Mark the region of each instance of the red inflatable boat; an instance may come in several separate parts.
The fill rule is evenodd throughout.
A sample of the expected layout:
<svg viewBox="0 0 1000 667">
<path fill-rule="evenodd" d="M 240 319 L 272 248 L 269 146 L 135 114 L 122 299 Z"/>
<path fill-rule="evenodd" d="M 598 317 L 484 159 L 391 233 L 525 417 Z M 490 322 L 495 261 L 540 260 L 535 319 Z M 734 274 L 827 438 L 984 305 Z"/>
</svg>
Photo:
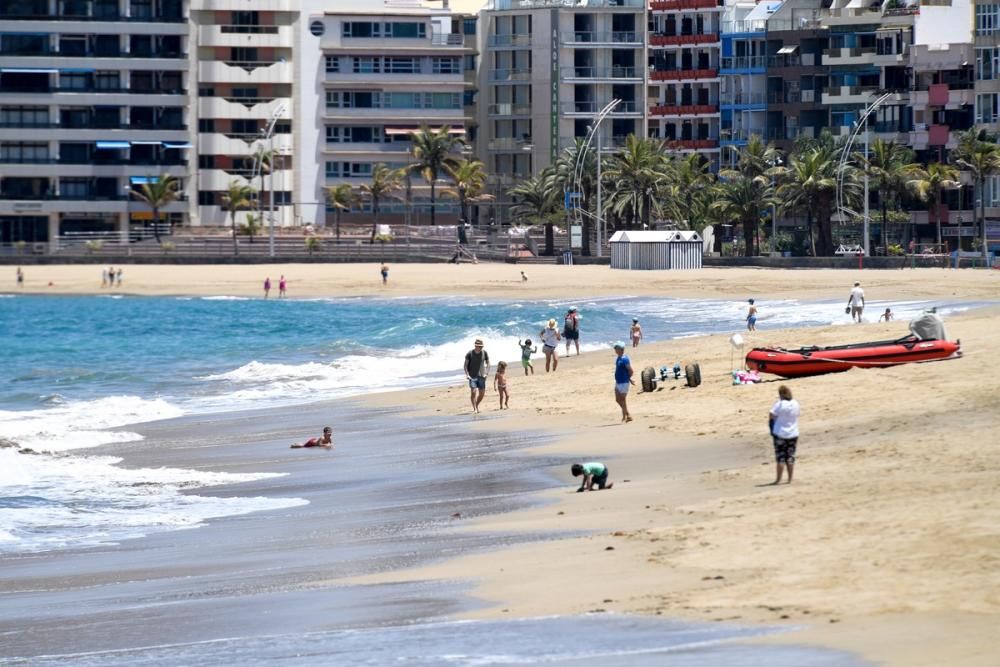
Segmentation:
<svg viewBox="0 0 1000 667">
<path fill-rule="evenodd" d="M 825 347 L 805 347 L 797 349 L 769 348 L 755 348 L 746 355 L 746 365 L 748 369 L 789 378 L 809 376 L 844 371 L 854 367 L 875 368 L 961 356 L 960 342 L 934 339 L 926 340 L 911 335 L 896 340 L 871 342 Z"/>
</svg>

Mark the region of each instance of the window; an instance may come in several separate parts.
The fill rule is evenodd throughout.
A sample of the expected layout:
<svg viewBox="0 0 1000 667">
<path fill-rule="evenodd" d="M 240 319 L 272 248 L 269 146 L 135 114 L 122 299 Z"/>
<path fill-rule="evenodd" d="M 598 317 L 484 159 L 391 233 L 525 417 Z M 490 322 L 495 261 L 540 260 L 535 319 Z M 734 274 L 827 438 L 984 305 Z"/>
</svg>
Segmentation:
<svg viewBox="0 0 1000 667">
<path fill-rule="evenodd" d="M 434 109 L 461 109 L 461 95 L 458 93 L 426 93 L 428 107 Z"/>
<path fill-rule="evenodd" d="M 207 118 L 202 118 L 198 120 L 198 131 L 201 133 L 210 133 L 215 132 L 215 119 Z"/>
<path fill-rule="evenodd" d="M 475 35 L 477 28 L 477 18 L 465 18 L 463 22 L 463 33 L 466 35 Z"/>
<path fill-rule="evenodd" d="M 15 33 L 6 33 L 0 36 L 0 53 L 15 55 L 40 55 L 50 52 L 49 34 Z"/>
<path fill-rule="evenodd" d="M 989 123 L 1000 122 L 1000 94 L 993 93 L 987 94 L 980 94 L 976 96 L 976 123 Z"/>
<path fill-rule="evenodd" d="M 432 57 L 432 72 L 436 74 L 460 74 L 462 70 L 461 67 L 461 59 L 456 57 Z"/>
<path fill-rule="evenodd" d="M 95 76 L 95 88 L 99 90 L 117 90 L 121 88 L 120 75 L 118 72 L 97 72 Z"/>
<path fill-rule="evenodd" d="M 326 162 L 325 167 L 325 173 L 327 178 L 365 178 L 370 177 L 372 170 L 372 163 L 334 162 Z"/>
<path fill-rule="evenodd" d="M 477 91 L 473 90 L 469 90 L 463 92 L 463 106 L 474 106 L 476 103 L 476 95 Z"/>
<path fill-rule="evenodd" d="M 215 155 L 199 155 L 198 160 L 198 165 L 200 169 L 215 169 Z"/>
<path fill-rule="evenodd" d="M 75 56 L 79 57 L 87 55 L 87 41 L 85 36 L 79 35 L 61 35 L 59 43 L 59 51 L 61 55 L 68 56 Z"/>
<path fill-rule="evenodd" d="M 426 38 L 426 26 L 424 23 L 402 22 L 393 22 L 384 24 L 383 31 L 387 37 L 398 38 Z"/>
<path fill-rule="evenodd" d="M 367 91 L 328 91 L 326 94 L 326 106 L 329 108 L 379 108 L 381 95 L 379 92 Z"/>
<path fill-rule="evenodd" d="M 292 191 L 273 191 L 274 203 L 277 205 L 292 205 Z"/>
<path fill-rule="evenodd" d="M 328 143 L 383 143 L 383 134 L 382 129 L 377 127 L 333 126 L 326 126 L 326 139 Z"/>
<path fill-rule="evenodd" d="M 233 87 L 231 97 L 238 98 L 244 98 L 255 99 L 259 98 L 258 92 L 258 88 L 254 87 Z"/>
<path fill-rule="evenodd" d="M 211 87 L 200 87 L 198 90 L 199 97 L 215 97 L 215 89 Z"/>
<path fill-rule="evenodd" d="M 976 53 L 976 79 L 983 80 L 990 80 L 1000 78 L 1000 47 L 988 47 L 984 48 L 977 48 Z"/>
<path fill-rule="evenodd" d="M 252 135 L 257 135 L 259 128 L 259 121 L 256 119 L 233 119 L 231 122 L 232 132 L 233 134 Z"/>
<path fill-rule="evenodd" d="M 383 63 L 383 72 L 388 73 L 400 73 L 404 74 L 419 73 L 420 69 L 419 59 L 412 57 L 385 57 Z"/>
<path fill-rule="evenodd" d="M 374 57 L 355 57 L 353 60 L 353 73 L 377 73 L 381 72 L 381 59 Z"/>
<path fill-rule="evenodd" d="M 976 35 L 992 35 L 1000 31 L 1000 5 L 994 4 L 976 4 Z"/>
<path fill-rule="evenodd" d="M 464 57 L 464 71 L 474 71 L 476 68 L 476 55 L 468 55 Z"/>
<path fill-rule="evenodd" d="M 139 19 L 149 19 L 153 17 L 152 4 L 152 0 L 131 0 L 130 5 L 130 10 L 129 15 L 134 18 Z"/>
<path fill-rule="evenodd" d="M 232 24 L 240 26 L 254 26 L 259 25 L 259 14 L 255 11 L 232 11 Z"/>
<path fill-rule="evenodd" d="M 91 75 L 87 73 L 63 72 L 59 76 L 59 85 L 61 90 L 85 90 L 91 87 Z"/>
<path fill-rule="evenodd" d="M 48 125 L 49 121 L 49 112 L 47 107 L 19 106 L 8 106 L 6 107 L 0 107 L 0 126 L 27 127 Z"/>
<path fill-rule="evenodd" d="M 90 194 L 90 183 L 88 179 L 82 178 L 61 178 L 59 184 L 60 194 L 61 198 L 81 199 L 87 198 Z"/>
<path fill-rule="evenodd" d="M 249 63 L 254 62 L 259 62 L 258 53 L 257 48 L 249 47 L 233 47 L 231 50 L 231 61 Z"/>
<path fill-rule="evenodd" d="M 342 28 L 342 37 L 365 38 L 426 38 L 426 24 L 413 22 L 344 22 Z"/>
<path fill-rule="evenodd" d="M 210 206 L 215 205 L 215 197 L 216 193 L 212 191 L 198 191 L 197 197 L 199 206 Z"/>
<path fill-rule="evenodd" d="M 45 162 L 49 160 L 48 144 L 43 142 L 23 143 L 8 143 L 0 144 L 0 161 L 19 163 L 36 163 Z"/>
<path fill-rule="evenodd" d="M 325 59 L 325 72 L 340 72 L 340 58 L 336 56 L 327 56 Z"/>
</svg>

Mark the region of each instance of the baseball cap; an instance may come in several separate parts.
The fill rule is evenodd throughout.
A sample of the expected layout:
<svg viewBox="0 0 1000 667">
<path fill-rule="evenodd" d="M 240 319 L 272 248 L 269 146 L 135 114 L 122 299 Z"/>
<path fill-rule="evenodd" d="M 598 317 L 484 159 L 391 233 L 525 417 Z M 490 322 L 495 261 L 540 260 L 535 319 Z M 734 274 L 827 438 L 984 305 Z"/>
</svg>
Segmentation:
<svg viewBox="0 0 1000 667">
<path fill-rule="evenodd" d="M 625 345 L 624 342 L 618 341 L 620 342 L 616 342 L 613 346 L 614 349 L 625 349 Z"/>
</svg>

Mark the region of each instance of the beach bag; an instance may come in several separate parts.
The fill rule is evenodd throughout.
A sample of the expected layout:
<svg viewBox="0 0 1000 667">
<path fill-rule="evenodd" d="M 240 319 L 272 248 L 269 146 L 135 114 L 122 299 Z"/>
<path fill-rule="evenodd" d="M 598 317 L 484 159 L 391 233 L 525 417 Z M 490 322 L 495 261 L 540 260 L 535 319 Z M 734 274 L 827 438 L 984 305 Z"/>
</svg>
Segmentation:
<svg viewBox="0 0 1000 667">
<path fill-rule="evenodd" d="M 846 306 L 845 309 L 845 314 L 850 314 L 851 310 L 851 308 L 850 306 Z"/>
</svg>

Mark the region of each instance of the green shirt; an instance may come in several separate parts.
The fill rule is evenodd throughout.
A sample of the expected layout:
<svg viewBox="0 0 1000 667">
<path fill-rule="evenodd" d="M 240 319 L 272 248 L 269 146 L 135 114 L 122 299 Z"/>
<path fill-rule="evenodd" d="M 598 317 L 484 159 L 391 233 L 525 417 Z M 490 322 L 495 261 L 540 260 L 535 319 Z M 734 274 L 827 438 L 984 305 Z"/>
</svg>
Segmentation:
<svg viewBox="0 0 1000 667">
<path fill-rule="evenodd" d="M 584 475 L 599 476 L 604 474 L 606 470 L 605 464 L 598 462 L 589 462 L 582 464 L 582 466 Z"/>
</svg>

